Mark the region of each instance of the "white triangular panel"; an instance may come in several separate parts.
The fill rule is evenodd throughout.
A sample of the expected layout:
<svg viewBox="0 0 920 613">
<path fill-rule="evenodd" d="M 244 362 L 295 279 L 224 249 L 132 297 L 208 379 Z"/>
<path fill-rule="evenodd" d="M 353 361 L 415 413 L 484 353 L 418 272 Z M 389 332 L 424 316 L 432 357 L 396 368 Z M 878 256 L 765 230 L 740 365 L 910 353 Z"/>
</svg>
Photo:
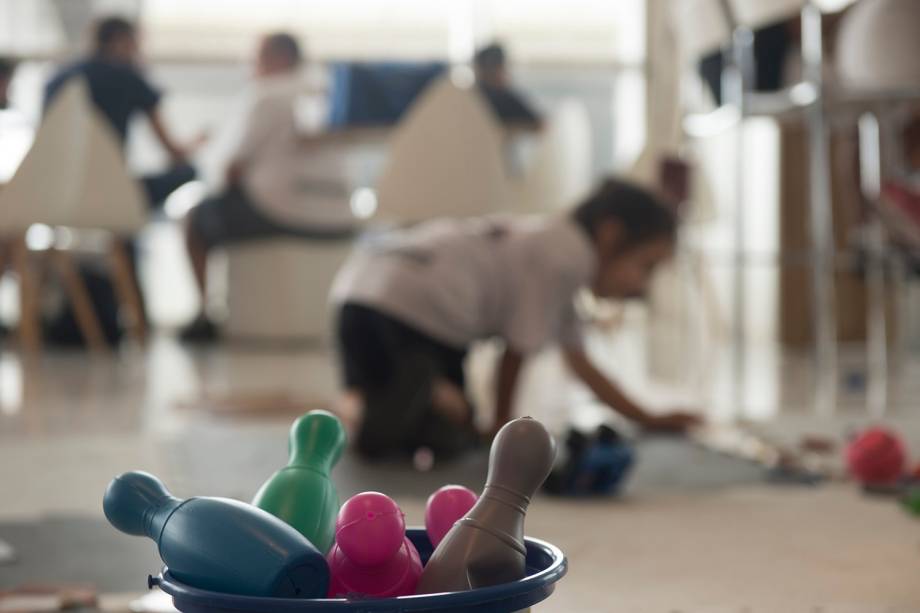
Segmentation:
<svg viewBox="0 0 920 613">
<path fill-rule="evenodd" d="M 493 213 L 507 208 L 507 180 L 504 173 L 505 164 L 502 154 L 502 130 L 476 90 L 459 87 L 446 78 L 429 87 L 413 107 L 392 137 L 387 160 L 377 186 L 378 210 L 377 217 L 386 221 L 413 222 L 438 217 L 464 217 Z"/>
<path fill-rule="evenodd" d="M 145 222 L 145 198 L 137 183 L 129 174 L 116 138 L 110 126 L 92 105 L 84 79 L 74 78 L 65 85 L 48 110 L 31 147 L 16 172 L 0 194 L 0 228 L 9 231 L 20 231 L 35 223 L 51 225 L 109 230 L 121 233 L 135 233 Z"/>
</svg>

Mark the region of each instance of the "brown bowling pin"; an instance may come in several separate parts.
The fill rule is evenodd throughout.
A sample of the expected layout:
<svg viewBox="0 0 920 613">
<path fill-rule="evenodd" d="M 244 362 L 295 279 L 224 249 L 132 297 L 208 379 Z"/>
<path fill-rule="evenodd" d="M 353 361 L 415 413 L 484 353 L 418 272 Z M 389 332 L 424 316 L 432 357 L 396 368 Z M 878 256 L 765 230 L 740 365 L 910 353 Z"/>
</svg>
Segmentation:
<svg viewBox="0 0 920 613">
<path fill-rule="evenodd" d="M 528 416 L 507 423 L 496 435 L 491 448 L 487 480 L 482 495 L 470 511 L 454 525 L 435 550 L 423 571 L 417 590 L 419 594 L 466 590 L 520 580 L 525 576 L 525 550 L 523 538 L 524 519 L 531 498 L 548 475 L 555 459 L 555 442 L 541 423 Z"/>
</svg>

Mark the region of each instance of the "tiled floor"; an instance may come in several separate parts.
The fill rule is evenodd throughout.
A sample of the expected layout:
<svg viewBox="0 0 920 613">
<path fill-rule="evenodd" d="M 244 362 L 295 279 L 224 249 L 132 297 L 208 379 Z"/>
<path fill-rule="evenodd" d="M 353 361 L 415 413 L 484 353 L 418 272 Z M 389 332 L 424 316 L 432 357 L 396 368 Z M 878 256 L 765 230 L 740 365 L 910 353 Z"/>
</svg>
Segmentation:
<svg viewBox="0 0 920 613">
<path fill-rule="evenodd" d="M 336 396 L 337 376 L 328 350 L 255 349 L 231 345 L 192 351 L 161 335 L 145 349 L 129 346 L 108 357 L 54 351 L 28 361 L 0 345 L 0 534 L 46 533 L 37 542 L 39 557 L 82 556 L 51 541 L 60 533 L 64 544 L 104 558 L 56 567 L 63 577 L 74 567 L 85 573 L 112 563 L 101 551 L 109 547 L 134 560 L 138 582 L 120 583 L 127 572 L 111 574 L 105 590 L 142 590 L 150 552 L 120 534 L 104 541 L 87 535 L 110 534 L 101 515 L 100 497 L 109 479 L 124 470 L 143 469 L 156 473 L 180 496 L 203 494 L 250 498 L 263 479 L 285 461 L 286 430 L 293 416 L 307 408 L 329 406 Z M 577 501 L 537 498 L 528 517 L 527 532 L 560 545 L 568 555 L 571 570 L 551 599 L 537 609 L 547 611 L 870 613 L 888 611 L 919 611 L 920 523 L 905 516 L 892 502 L 865 499 L 847 484 L 810 489 L 783 488 L 763 483 L 757 470 L 675 442 L 652 441 L 643 445 L 630 491 L 623 500 Z M 700 330 L 690 346 L 666 335 L 656 353 L 646 341 L 647 314 L 630 309 L 623 326 L 594 331 L 588 344 L 600 363 L 628 389 L 654 406 L 700 407 L 715 418 L 752 418 L 778 437 L 792 440 L 805 431 L 837 436 L 867 421 L 864 406 L 859 351 L 843 353 L 849 387 L 842 388 L 837 417 L 823 419 L 813 414 L 809 357 L 753 346 L 741 403 L 735 395 L 731 353 Z M 397 498 L 412 523 L 420 523 L 426 494 L 445 481 L 480 486 L 486 462 L 481 454 L 462 464 L 423 474 L 397 467 L 368 467 L 346 456 L 334 473 L 343 496 L 365 489 L 381 489 Z M 175 227 L 154 223 L 149 233 L 145 280 L 152 291 L 151 312 L 160 323 L 178 323 L 197 307 Z M 535 415 L 556 430 L 572 416 L 584 423 L 600 418 L 583 391 L 571 382 L 554 353 L 534 359 L 525 372 L 517 412 Z M 919 383 L 920 359 L 902 363 L 892 382 L 891 419 L 920 452 L 920 421 L 913 411 Z M 484 346 L 470 359 L 471 392 L 485 417 L 489 414 L 493 348 Z M 21 569 L 0 566 L 0 588 L 22 581 Z M 666 386 L 649 376 L 650 366 L 679 375 Z M 281 406 L 282 410 L 246 411 L 253 404 Z M 86 534 L 73 535 L 74 526 L 85 526 Z"/>
<path fill-rule="evenodd" d="M 528 517 L 528 533 L 556 543 L 566 551 L 572 568 L 554 596 L 539 611 L 751 612 L 800 611 L 845 612 L 920 611 L 917 571 L 920 567 L 920 522 L 905 515 L 891 501 L 867 499 L 846 483 L 812 488 L 779 487 L 760 482 L 755 471 L 728 469 L 729 478 L 700 479 L 725 468 L 698 452 L 675 448 L 673 462 L 652 447 L 636 473 L 636 485 L 623 500 L 577 501 L 537 498 Z M 179 496 L 203 493 L 248 498 L 264 477 L 284 461 L 286 429 L 293 414 L 288 410 L 261 415 L 219 408 L 227 397 L 247 398 L 282 393 L 293 406 L 322 406 L 335 396 L 335 371 L 327 350 L 253 351 L 234 347 L 191 352 L 160 336 L 146 349 L 126 347 L 115 356 L 88 357 L 79 353 L 50 353 L 30 363 L 7 351 L 0 356 L 0 522 L 32 521 L 50 516 L 101 520 L 100 497 L 109 478 L 121 471 L 138 468 L 159 474 Z M 393 492 L 413 523 L 421 522 L 425 494 L 442 480 L 464 480 L 475 486 L 485 461 L 480 457 L 461 467 L 425 474 L 390 468 L 369 469 L 346 457 L 335 473 L 343 494 L 370 487 Z M 790 438 L 800 431 L 821 431 L 839 436 L 849 427 L 865 421 L 856 398 L 844 399 L 843 417 L 829 420 L 810 416 L 807 390 L 800 390 L 797 402 L 789 401 L 767 426 Z M 546 355 L 531 368 L 520 404 L 548 416 L 578 397 L 552 355 Z M 672 398 L 681 394 L 640 383 L 642 368 L 627 333 L 614 338 L 599 336 L 594 349 L 609 358 L 643 395 Z M 920 438 L 920 422 L 902 405 L 891 418 L 908 437 Z M 479 397 L 487 387 L 488 350 L 472 363 Z M 801 361 L 787 355 L 789 367 L 801 369 Z M 774 397 L 795 397 L 781 388 Z"/>
</svg>

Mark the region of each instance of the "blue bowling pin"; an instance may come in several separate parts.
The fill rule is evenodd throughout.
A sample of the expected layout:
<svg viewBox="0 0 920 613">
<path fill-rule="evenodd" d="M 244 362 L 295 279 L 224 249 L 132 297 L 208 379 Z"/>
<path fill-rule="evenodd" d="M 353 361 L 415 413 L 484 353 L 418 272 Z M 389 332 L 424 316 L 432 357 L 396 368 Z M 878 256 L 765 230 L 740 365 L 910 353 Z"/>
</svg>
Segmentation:
<svg viewBox="0 0 920 613">
<path fill-rule="evenodd" d="M 128 472 L 113 479 L 105 492 L 103 506 L 108 521 L 120 531 L 137 536 L 147 536 L 157 543 L 160 556 L 173 576 L 181 582 L 200 589 L 251 596 L 267 597 L 320 598 L 326 595 L 329 582 L 329 570 L 323 555 L 299 532 L 274 516 L 248 504 L 224 498 L 198 497 L 181 500 L 173 497 L 155 476 L 143 472 Z"/>
</svg>

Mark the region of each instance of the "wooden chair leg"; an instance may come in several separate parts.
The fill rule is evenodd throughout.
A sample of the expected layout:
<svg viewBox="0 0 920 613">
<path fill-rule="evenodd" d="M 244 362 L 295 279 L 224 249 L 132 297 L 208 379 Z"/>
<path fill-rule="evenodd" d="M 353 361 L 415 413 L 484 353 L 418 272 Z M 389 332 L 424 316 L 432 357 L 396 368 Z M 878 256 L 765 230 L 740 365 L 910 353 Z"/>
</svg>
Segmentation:
<svg viewBox="0 0 920 613">
<path fill-rule="evenodd" d="M 9 241 L 6 241 L 0 237 L 0 280 L 5 275 L 7 265 L 11 263 L 11 258 L 9 251 L 11 247 Z"/>
<path fill-rule="evenodd" d="M 147 334 L 146 318 L 142 299 L 132 265 L 123 241 L 116 239 L 112 242 L 111 256 L 113 277 L 113 281 L 121 306 L 127 313 L 130 320 L 131 331 L 136 341 L 142 344 L 146 342 Z"/>
<path fill-rule="evenodd" d="M 35 275 L 30 260 L 30 254 L 23 236 L 13 242 L 10 247 L 13 264 L 19 278 L 20 317 L 18 327 L 18 337 L 20 348 L 27 353 L 38 353 L 42 347 L 39 307 L 40 276 Z"/>
<path fill-rule="evenodd" d="M 103 352 L 108 351 L 108 345 L 98 318 L 83 279 L 74 263 L 70 254 L 63 251 L 54 251 L 52 256 L 55 267 L 63 282 L 75 315 L 75 319 L 88 348 L 92 351 Z"/>
</svg>

